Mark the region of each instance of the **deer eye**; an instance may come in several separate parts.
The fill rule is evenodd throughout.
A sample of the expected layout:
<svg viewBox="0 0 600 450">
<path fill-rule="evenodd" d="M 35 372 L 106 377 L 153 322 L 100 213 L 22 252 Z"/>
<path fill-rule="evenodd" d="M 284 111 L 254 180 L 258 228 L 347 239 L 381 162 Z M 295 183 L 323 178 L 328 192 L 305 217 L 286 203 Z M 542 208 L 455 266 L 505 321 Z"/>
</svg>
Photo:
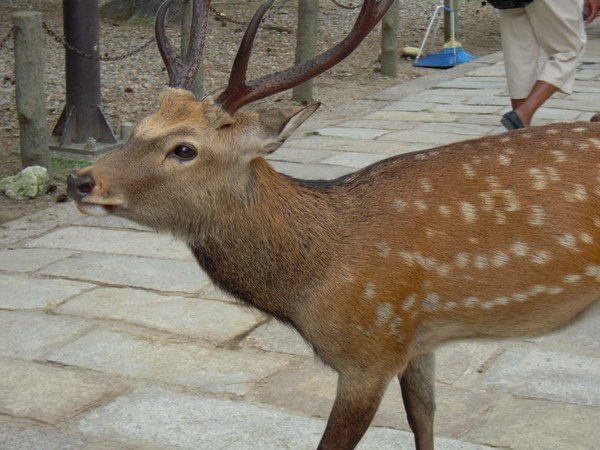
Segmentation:
<svg viewBox="0 0 600 450">
<path fill-rule="evenodd" d="M 172 150 L 170 155 L 174 156 L 180 160 L 191 160 L 197 156 L 197 151 L 193 148 L 189 146 L 185 145 L 178 145 Z"/>
</svg>

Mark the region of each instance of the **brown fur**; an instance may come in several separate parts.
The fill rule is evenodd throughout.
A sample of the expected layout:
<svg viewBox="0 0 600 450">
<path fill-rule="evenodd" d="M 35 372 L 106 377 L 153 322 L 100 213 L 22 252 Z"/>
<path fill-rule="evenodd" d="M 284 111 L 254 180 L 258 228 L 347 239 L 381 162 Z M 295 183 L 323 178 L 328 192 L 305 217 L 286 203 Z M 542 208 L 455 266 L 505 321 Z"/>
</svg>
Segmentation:
<svg viewBox="0 0 600 450">
<path fill-rule="evenodd" d="M 367 429 L 389 380 L 399 374 L 409 418 L 419 450 L 433 449 L 433 360 L 430 354 L 440 342 L 471 337 L 509 337 L 541 333 L 567 323 L 596 300 L 600 291 L 600 123 L 557 124 L 511 132 L 387 159 L 332 183 L 313 184 L 294 180 L 275 172 L 261 156 L 277 147 L 313 111 L 263 114 L 238 112 L 232 117 L 216 108 L 211 99 L 196 103 L 188 93 L 170 89 L 163 97 L 160 110 L 138 124 L 125 148 L 79 172 L 94 179 L 95 190 L 78 204 L 85 213 L 90 204 L 102 204 L 105 210 L 159 230 L 171 232 L 187 242 L 199 263 L 216 283 L 245 302 L 294 326 L 324 361 L 339 373 L 338 395 L 319 448 L 353 448 Z M 179 143 L 195 146 L 200 156 L 184 164 L 166 156 Z"/>
</svg>

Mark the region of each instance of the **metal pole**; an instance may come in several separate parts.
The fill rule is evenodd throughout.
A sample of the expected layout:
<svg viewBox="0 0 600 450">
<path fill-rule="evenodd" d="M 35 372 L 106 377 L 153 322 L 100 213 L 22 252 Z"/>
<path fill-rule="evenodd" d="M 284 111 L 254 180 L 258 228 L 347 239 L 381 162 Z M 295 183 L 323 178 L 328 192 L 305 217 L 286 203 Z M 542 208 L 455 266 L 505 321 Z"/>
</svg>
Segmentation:
<svg viewBox="0 0 600 450">
<path fill-rule="evenodd" d="M 54 129 L 52 134 L 59 136 L 59 141 L 61 146 L 77 143 L 88 143 L 97 141 L 103 143 L 116 143 L 116 138 L 101 109 L 99 47 L 99 23 L 98 4 L 97 0 L 63 0 L 64 32 L 66 41 L 69 45 L 94 58 L 92 59 L 81 56 L 71 49 L 66 48 L 66 106 L 62 113 L 60 118 Z"/>
<path fill-rule="evenodd" d="M 30 166 L 37 165 L 48 168 L 48 134 L 46 120 L 44 81 L 44 68 L 42 52 L 43 35 L 41 25 L 43 16 L 38 12 L 18 12 L 13 14 L 13 24 L 19 28 L 14 37 L 15 69 L 16 81 L 16 98 L 20 135 L 21 160 L 23 168 Z"/>
<path fill-rule="evenodd" d="M 444 44 L 450 41 L 452 37 L 456 38 L 456 34 L 458 9 L 458 0 L 444 0 L 444 4 L 446 8 L 444 11 Z M 452 15 L 448 9 L 452 10 L 453 14 Z"/>
</svg>

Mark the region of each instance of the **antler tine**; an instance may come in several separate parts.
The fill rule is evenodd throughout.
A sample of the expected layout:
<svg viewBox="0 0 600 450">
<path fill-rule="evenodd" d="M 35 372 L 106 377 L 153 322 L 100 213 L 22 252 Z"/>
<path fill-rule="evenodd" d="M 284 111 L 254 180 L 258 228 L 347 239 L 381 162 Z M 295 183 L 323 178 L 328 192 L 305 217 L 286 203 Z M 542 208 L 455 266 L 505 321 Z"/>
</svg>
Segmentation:
<svg viewBox="0 0 600 450">
<path fill-rule="evenodd" d="M 349 55 L 362 41 L 388 10 L 394 0 L 365 0 L 352 29 L 346 37 L 335 46 L 305 62 L 297 64 L 288 69 L 247 82 L 245 80 L 246 70 L 250 51 L 247 47 L 251 44 L 257 31 L 248 27 L 247 34 L 251 34 L 250 43 L 246 42 L 245 36 L 235 61 L 229 83 L 225 90 L 217 97 L 216 102 L 226 111 L 232 114 L 243 106 L 252 102 L 283 91 L 300 84 L 320 74 L 335 65 Z M 247 55 L 239 56 L 243 46 Z M 251 26 L 261 10 L 259 9 L 251 22 Z M 245 65 L 242 70 L 237 66 L 238 62 Z M 259 27 L 257 22 L 253 27 Z M 262 18 L 263 11 L 258 21 Z"/>
<path fill-rule="evenodd" d="M 176 84 L 179 78 L 179 68 L 182 64 L 181 60 L 171 44 L 166 34 L 165 25 L 165 18 L 168 10 L 172 4 L 172 0 L 165 0 L 160 6 L 157 12 L 155 23 L 155 36 L 158 48 L 167 70 L 170 80 L 169 85 L 172 86 Z"/>
<path fill-rule="evenodd" d="M 207 32 L 207 26 L 209 11 L 211 0 L 194 0 L 193 6 L 189 45 L 188 46 L 184 61 L 185 69 L 181 77 L 182 85 L 186 90 L 191 88 L 200 63 L 202 59 Z"/>
</svg>

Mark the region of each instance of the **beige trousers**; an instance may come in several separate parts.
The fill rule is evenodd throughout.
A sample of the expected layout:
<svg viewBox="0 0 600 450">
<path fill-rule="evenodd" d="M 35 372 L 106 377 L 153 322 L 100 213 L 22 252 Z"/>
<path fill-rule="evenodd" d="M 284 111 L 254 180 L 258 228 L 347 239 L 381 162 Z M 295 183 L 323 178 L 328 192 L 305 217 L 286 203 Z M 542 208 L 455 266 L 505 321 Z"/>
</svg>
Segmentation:
<svg viewBox="0 0 600 450">
<path fill-rule="evenodd" d="M 584 51 L 587 40 L 583 16 L 584 0 L 535 0 L 524 8 L 499 10 L 502 46 L 510 98 L 523 99 L 528 96 L 536 80 L 544 81 L 555 86 L 563 92 L 568 94 L 572 92 L 577 66 Z M 539 66 L 541 50 L 549 57 Z"/>
</svg>

